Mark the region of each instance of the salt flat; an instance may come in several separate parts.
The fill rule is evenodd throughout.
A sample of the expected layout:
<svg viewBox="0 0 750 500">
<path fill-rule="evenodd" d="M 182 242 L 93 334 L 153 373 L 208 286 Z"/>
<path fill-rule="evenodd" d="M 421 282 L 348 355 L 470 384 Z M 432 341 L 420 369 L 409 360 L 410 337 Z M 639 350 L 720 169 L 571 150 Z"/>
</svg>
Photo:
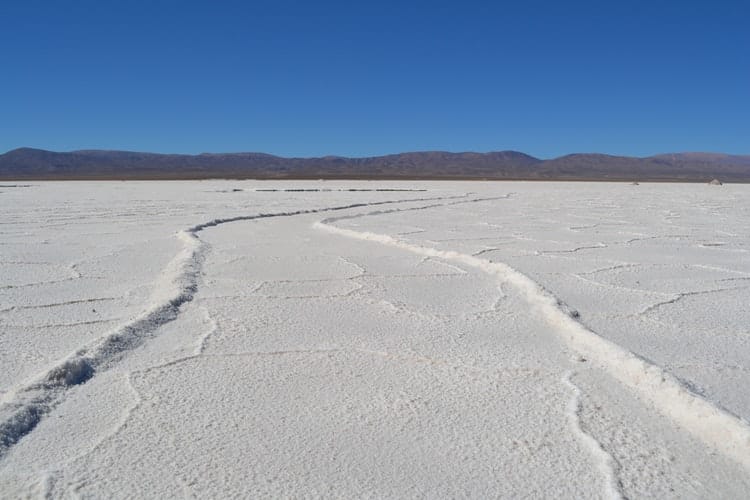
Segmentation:
<svg viewBox="0 0 750 500">
<path fill-rule="evenodd" d="M 46 182 L 0 189 L 0 496 L 101 497 L 469 497 L 746 498 L 750 489 L 750 258 L 750 188 L 743 185 L 469 182 L 340 182 L 204 181 L 200 182 Z"/>
</svg>

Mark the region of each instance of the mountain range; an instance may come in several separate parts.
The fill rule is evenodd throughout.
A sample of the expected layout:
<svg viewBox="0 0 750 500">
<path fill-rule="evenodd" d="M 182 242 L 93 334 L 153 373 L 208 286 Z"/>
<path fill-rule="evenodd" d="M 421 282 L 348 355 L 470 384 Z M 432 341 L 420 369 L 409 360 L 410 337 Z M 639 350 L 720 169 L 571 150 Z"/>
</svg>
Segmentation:
<svg viewBox="0 0 750 500">
<path fill-rule="evenodd" d="M 750 155 L 731 155 L 715 153 L 679 153 L 642 157 L 632 157 L 597 154 L 574 154 L 543 160 L 517 151 L 506 151 L 482 153 L 468 152 L 457 153 L 437 151 L 404 153 L 382 156 L 355 158 L 332 156 L 305 158 L 289 158 L 260 153 L 206 153 L 195 155 L 168 154 L 99 150 L 86 150 L 58 152 L 29 148 L 19 148 L 0 155 L 0 180 L 160 179 L 206 179 L 210 178 L 255 179 L 425 179 L 554 180 L 673 181 L 706 182 L 716 178 L 724 182 L 750 182 Z"/>
</svg>

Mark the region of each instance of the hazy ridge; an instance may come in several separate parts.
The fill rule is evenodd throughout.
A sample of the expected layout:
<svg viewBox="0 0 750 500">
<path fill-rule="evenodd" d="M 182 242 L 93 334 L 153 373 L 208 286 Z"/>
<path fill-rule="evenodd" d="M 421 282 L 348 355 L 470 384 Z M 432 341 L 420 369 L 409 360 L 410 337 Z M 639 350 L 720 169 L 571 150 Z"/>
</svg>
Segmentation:
<svg viewBox="0 0 750 500">
<path fill-rule="evenodd" d="M 731 182 L 750 182 L 750 155 L 731 155 L 715 153 L 671 153 L 641 158 L 598 154 L 574 154 L 543 160 L 515 150 L 483 153 L 465 152 L 411 152 L 381 156 L 358 158 L 331 156 L 307 158 L 289 158 L 260 153 L 206 153 L 197 155 L 165 154 L 123 151 L 89 150 L 58 152 L 29 148 L 19 148 L 0 155 L 0 179 L 36 180 L 49 179 L 195 179 L 222 178 L 296 179 L 315 178 L 348 179 L 488 179 L 569 180 L 685 181 L 702 182 L 715 178 Z"/>
</svg>

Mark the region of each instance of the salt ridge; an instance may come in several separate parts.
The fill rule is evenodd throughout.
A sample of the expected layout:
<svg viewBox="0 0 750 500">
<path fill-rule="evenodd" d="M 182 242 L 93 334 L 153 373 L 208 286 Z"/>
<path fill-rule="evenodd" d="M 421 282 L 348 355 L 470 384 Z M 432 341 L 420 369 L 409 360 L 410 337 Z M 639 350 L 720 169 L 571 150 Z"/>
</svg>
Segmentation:
<svg viewBox="0 0 750 500">
<path fill-rule="evenodd" d="M 275 217 L 285 217 L 398 203 L 423 202 L 465 198 L 469 195 L 457 195 L 362 203 L 275 213 L 265 213 L 213 219 L 178 232 L 176 236 L 183 244 L 183 248 L 168 264 L 155 281 L 149 307 L 135 318 L 109 332 L 89 345 L 80 348 L 28 382 L 5 393 L 0 401 L 0 460 L 22 438 L 34 429 L 62 400 L 66 391 L 91 379 L 95 374 L 116 362 L 128 351 L 140 345 L 150 336 L 154 336 L 161 326 L 177 318 L 183 304 L 192 300 L 198 289 L 200 273 L 208 245 L 197 236 L 204 229 L 227 223 Z"/>
<path fill-rule="evenodd" d="M 550 292 L 527 276 L 504 263 L 494 262 L 454 251 L 447 251 L 404 242 L 388 235 L 342 228 L 333 225 L 338 221 L 373 215 L 410 210 L 409 208 L 324 219 L 313 224 L 315 228 L 345 237 L 374 242 L 411 252 L 423 256 L 442 259 L 478 269 L 514 286 L 521 294 L 532 309 L 542 316 L 571 348 L 593 362 L 629 388 L 677 424 L 708 445 L 750 469 L 750 424 L 694 393 L 669 372 L 632 352 L 600 336 L 576 320 L 578 313 L 572 310 Z"/>
</svg>

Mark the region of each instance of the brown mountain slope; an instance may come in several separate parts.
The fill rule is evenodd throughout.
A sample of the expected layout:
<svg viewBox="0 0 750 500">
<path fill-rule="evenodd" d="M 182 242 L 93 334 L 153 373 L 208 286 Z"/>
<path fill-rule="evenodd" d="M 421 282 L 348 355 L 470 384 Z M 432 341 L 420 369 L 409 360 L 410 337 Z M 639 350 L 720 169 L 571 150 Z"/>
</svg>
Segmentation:
<svg viewBox="0 0 750 500">
<path fill-rule="evenodd" d="M 508 151 L 486 153 L 417 152 L 362 158 L 330 156 L 314 158 L 286 158 L 260 153 L 239 153 L 186 155 L 94 150 L 55 152 L 29 148 L 22 148 L 0 155 L 0 179 L 166 179 L 217 178 L 349 178 L 458 179 L 636 180 L 705 181 L 715 178 L 731 182 L 750 182 L 750 156 L 737 156 L 708 153 L 679 153 L 640 158 L 592 154 L 573 154 L 549 160 L 541 160 L 520 152 Z"/>
</svg>

